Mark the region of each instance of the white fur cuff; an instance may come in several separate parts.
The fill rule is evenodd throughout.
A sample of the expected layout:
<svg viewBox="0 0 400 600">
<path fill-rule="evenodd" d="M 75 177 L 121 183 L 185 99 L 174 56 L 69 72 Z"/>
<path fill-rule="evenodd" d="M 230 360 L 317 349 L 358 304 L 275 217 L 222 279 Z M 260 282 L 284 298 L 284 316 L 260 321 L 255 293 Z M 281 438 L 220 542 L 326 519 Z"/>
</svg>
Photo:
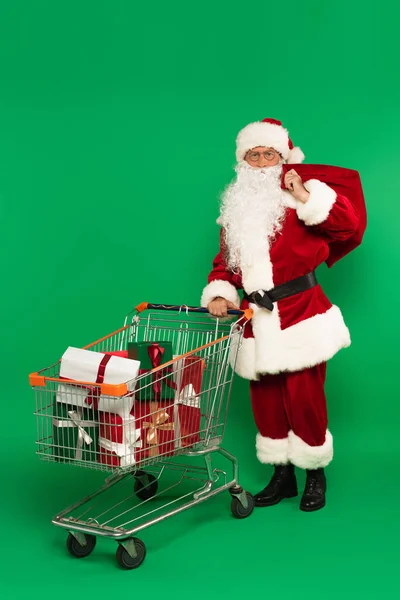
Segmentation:
<svg viewBox="0 0 400 600">
<path fill-rule="evenodd" d="M 208 303 L 217 297 L 222 297 L 231 302 L 236 306 L 240 307 L 240 298 L 238 293 L 235 287 L 227 281 L 223 280 L 214 280 L 205 287 L 202 293 L 201 302 L 201 307 L 207 307 Z"/>
<path fill-rule="evenodd" d="M 327 429 L 325 443 L 320 446 L 310 446 L 306 443 L 292 431 L 289 432 L 289 444 L 288 457 L 290 462 L 300 468 L 305 469 L 313 469 L 324 468 L 332 461 L 333 455 L 333 439 L 331 434 Z"/>
<path fill-rule="evenodd" d="M 274 439 L 262 436 L 258 432 L 256 439 L 257 456 L 259 461 L 264 464 L 288 464 L 288 453 L 289 443 L 288 438 L 278 439 Z"/>
<path fill-rule="evenodd" d="M 318 180 L 313 179 L 304 183 L 304 186 L 310 194 L 309 200 L 305 203 L 298 201 L 297 204 L 297 216 L 309 226 L 317 225 L 326 220 L 336 200 L 336 192 L 326 184 Z"/>
</svg>

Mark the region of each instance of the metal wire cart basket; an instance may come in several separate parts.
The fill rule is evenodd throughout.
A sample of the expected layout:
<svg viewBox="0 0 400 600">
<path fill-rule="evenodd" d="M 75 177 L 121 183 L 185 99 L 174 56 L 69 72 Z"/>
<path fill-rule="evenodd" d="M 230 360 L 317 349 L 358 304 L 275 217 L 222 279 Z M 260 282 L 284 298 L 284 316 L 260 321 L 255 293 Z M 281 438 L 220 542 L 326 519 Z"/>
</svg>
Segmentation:
<svg viewBox="0 0 400 600">
<path fill-rule="evenodd" d="M 77 351 L 80 358 L 79 369 L 95 366 L 96 374 L 90 379 L 66 376 L 64 357 L 54 365 L 30 375 L 30 382 L 36 397 L 37 453 L 40 459 L 108 472 L 108 477 L 101 488 L 56 515 L 52 522 L 68 531 L 67 547 L 70 554 L 79 558 L 88 556 L 96 545 L 96 535 L 111 538 L 118 542 L 117 561 L 122 568 L 131 569 L 138 567 L 145 559 L 146 547 L 135 535 L 144 529 L 227 490 L 231 496 L 231 511 L 235 518 L 245 518 L 253 512 L 254 498 L 238 484 L 238 460 L 220 446 L 223 439 L 237 353 L 243 336 L 243 328 L 252 311 L 228 311 L 238 318 L 233 323 L 210 318 L 206 309 L 143 303 L 128 315 L 122 328 Z M 119 364 L 139 365 L 137 373 L 130 380 L 118 381 Z M 212 459 L 218 453 L 231 464 L 232 476 L 214 466 Z M 194 466 L 187 458 L 201 457 L 205 463 Z"/>
</svg>

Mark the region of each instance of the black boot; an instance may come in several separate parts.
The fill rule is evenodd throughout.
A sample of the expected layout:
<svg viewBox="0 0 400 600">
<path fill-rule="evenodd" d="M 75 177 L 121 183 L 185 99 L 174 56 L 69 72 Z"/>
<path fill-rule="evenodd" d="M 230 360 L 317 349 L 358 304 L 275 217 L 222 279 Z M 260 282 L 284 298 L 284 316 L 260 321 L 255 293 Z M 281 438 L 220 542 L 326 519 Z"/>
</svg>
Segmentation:
<svg viewBox="0 0 400 600">
<path fill-rule="evenodd" d="M 307 512 L 315 511 L 324 507 L 326 502 L 325 498 L 326 488 L 327 488 L 324 470 L 322 469 L 311 470 L 307 470 L 307 476 L 305 489 L 301 500 L 300 509 Z"/>
<path fill-rule="evenodd" d="M 296 478 L 293 465 L 289 464 L 290 465 L 276 465 L 274 474 L 270 482 L 262 491 L 255 495 L 255 506 L 262 507 L 271 506 L 279 503 L 282 499 L 296 497 L 298 493 Z"/>
</svg>

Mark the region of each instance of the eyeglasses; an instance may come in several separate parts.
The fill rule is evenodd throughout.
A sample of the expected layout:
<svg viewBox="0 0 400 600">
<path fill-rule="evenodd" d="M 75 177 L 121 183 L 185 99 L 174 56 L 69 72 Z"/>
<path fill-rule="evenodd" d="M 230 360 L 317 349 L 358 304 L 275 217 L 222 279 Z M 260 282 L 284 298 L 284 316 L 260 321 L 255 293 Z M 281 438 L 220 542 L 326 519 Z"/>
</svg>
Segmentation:
<svg viewBox="0 0 400 600">
<path fill-rule="evenodd" d="M 260 152 L 262 153 L 255 151 L 249 151 L 246 156 L 252 162 L 258 162 L 260 158 L 261 154 L 265 159 L 265 160 L 270 161 L 274 160 L 279 153 L 278 153 L 274 150 L 266 150 L 268 151 Z"/>
</svg>

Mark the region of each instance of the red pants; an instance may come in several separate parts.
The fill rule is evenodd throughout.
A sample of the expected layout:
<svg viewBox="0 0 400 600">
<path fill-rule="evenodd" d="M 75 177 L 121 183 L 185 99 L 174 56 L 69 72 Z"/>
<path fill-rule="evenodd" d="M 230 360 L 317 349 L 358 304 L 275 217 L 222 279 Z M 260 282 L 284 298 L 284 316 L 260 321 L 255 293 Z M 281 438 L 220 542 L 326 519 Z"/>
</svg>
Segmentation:
<svg viewBox="0 0 400 600">
<path fill-rule="evenodd" d="M 333 452 L 332 436 L 328 430 L 327 408 L 324 388 L 326 372 L 326 362 L 312 368 L 296 372 L 286 372 L 275 375 L 264 375 L 257 381 L 251 381 L 250 392 L 255 422 L 259 432 L 257 436 L 257 452 L 259 460 L 264 463 L 277 464 L 286 464 L 290 462 L 302 468 L 312 469 L 326 466 L 332 460 Z"/>
</svg>

